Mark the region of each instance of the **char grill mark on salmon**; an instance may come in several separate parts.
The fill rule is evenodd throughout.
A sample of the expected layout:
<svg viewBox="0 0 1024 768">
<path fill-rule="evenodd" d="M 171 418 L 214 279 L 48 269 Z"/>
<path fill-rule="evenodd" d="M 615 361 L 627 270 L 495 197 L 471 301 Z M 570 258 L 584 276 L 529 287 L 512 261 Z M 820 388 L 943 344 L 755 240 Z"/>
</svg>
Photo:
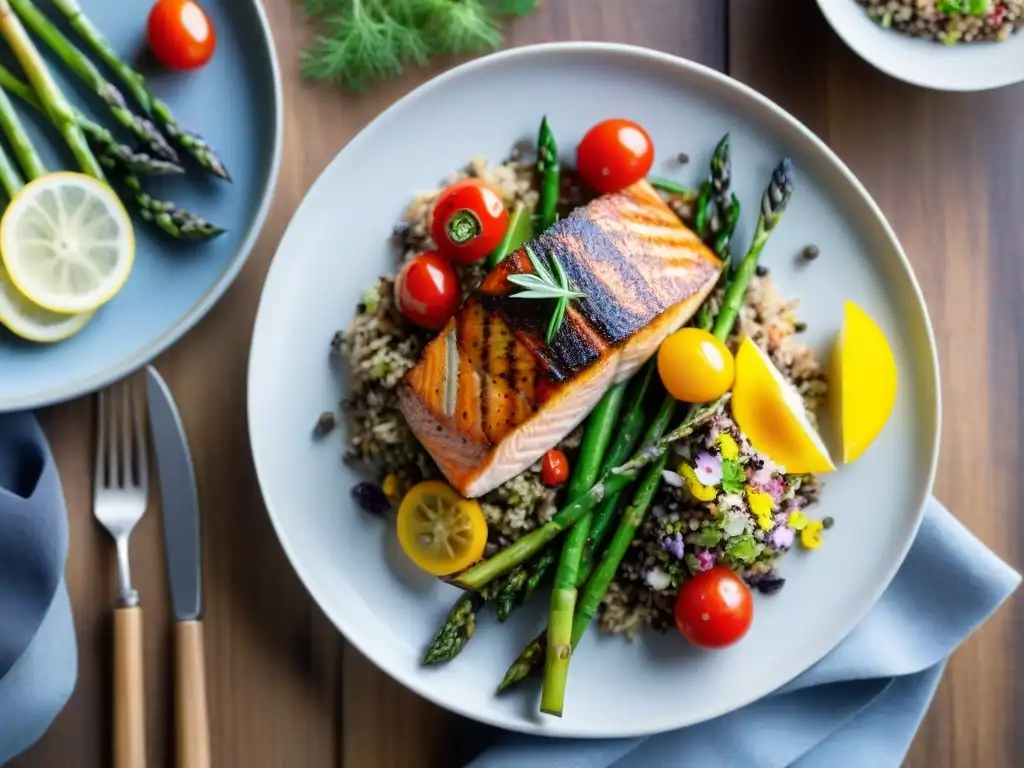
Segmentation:
<svg viewBox="0 0 1024 768">
<path fill-rule="evenodd" d="M 626 190 L 598 198 L 552 226 L 528 244 L 538 258 L 558 258 L 573 288 L 587 295 L 572 301 L 550 345 L 544 340 L 555 301 L 513 298 L 522 289 L 507 281 L 511 274 L 534 272 L 524 247 L 514 252 L 492 271 L 444 330 L 428 344 L 419 363 L 407 375 L 399 392 L 403 412 L 417 438 L 423 443 L 453 486 L 466 497 L 479 496 L 526 469 L 580 424 L 613 381 L 626 377 L 655 351 L 662 340 L 690 318 L 715 285 L 722 263 L 673 213 L 646 181 Z"/>
</svg>

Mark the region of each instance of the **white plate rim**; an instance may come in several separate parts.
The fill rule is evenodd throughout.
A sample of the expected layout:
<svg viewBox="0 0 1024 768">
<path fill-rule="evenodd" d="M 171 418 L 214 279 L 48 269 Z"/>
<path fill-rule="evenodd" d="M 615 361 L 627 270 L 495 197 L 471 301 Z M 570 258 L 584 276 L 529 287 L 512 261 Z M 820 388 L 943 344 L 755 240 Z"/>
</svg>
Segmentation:
<svg viewBox="0 0 1024 768">
<path fill-rule="evenodd" d="M 796 131 L 831 163 L 878 222 L 907 275 L 914 300 L 923 322 L 935 391 L 933 411 L 930 415 L 933 436 L 924 491 L 916 503 L 911 535 L 870 599 L 850 610 L 851 619 L 834 645 L 808 656 L 802 672 L 814 665 L 848 635 L 881 597 L 905 559 L 923 520 L 926 502 L 930 498 L 938 465 L 941 430 L 941 377 L 934 331 L 918 279 L 891 225 L 865 187 L 833 151 L 795 117 L 757 91 L 719 71 L 687 59 L 645 47 L 621 43 L 574 41 L 518 46 L 471 60 L 435 77 L 394 102 L 356 134 L 329 163 L 308 190 L 281 238 L 264 285 L 270 284 L 284 259 L 278 260 L 289 240 L 289 235 L 304 207 L 318 194 L 332 168 L 346 151 L 357 151 L 367 140 L 377 122 L 402 109 L 407 102 L 428 96 L 432 90 L 478 68 L 534 54 L 573 52 L 634 56 L 678 68 L 705 77 L 752 100 Z M 256 385 L 253 374 L 253 351 L 264 326 L 272 322 L 265 289 L 258 306 L 250 348 L 247 382 L 247 420 L 254 467 L 268 515 L 285 553 L 308 593 L 351 645 L 380 670 L 411 691 L 438 706 L 469 719 L 506 730 L 554 738 L 622 738 L 652 735 L 692 724 L 688 722 L 665 726 L 627 726 L 615 731 L 592 732 L 583 727 L 560 727 L 556 733 L 528 720 L 510 720 L 487 712 L 481 713 L 443 699 L 432 691 L 427 674 L 406 675 L 385 666 L 374 657 L 371 646 L 360 640 L 341 614 L 325 608 L 312 589 L 313 579 L 302 563 L 273 504 L 263 492 L 264 462 L 256 448 L 259 439 L 253 429 Z M 770 694 L 773 690 L 758 690 L 734 704 L 701 718 L 703 722 L 739 709 Z"/>
<path fill-rule="evenodd" d="M 0 413 L 48 407 L 96 392 L 128 376 L 149 363 L 172 346 L 200 322 L 222 297 L 233 283 L 247 262 L 261 234 L 273 201 L 282 163 L 284 122 L 283 109 L 283 89 L 279 60 L 268 17 L 261 0 L 249 0 L 260 26 L 269 64 L 273 94 L 271 106 L 273 111 L 272 144 L 269 171 L 260 193 L 260 203 L 245 236 L 218 279 L 196 303 L 168 330 L 147 345 L 101 373 L 75 380 L 63 386 L 24 396 L 0 399 Z"/>
</svg>

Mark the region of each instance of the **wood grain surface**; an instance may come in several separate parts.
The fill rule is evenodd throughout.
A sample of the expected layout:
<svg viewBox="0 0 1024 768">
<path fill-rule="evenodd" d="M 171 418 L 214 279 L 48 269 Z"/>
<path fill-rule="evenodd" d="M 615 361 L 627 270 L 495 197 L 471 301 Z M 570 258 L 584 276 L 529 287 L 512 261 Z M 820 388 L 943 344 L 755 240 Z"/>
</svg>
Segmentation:
<svg viewBox="0 0 1024 768">
<path fill-rule="evenodd" d="M 509 26 L 507 45 L 588 38 L 641 44 L 707 63 L 757 88 L 809 125 L 851 166 L 888 215 L 915 265 L 929 304 L 941 354 L 944 406 L 943 452 L 936 492 L 985 543 L 1018 568 L 1024 567 L 1024 534 L 1017 505 L 1022 490 L 1020 406 L 1024 333 L 1024 140 L 1024 87 L 970 95 L 931 93 L 890 80 L 850 53 L 827 27 L 812 0 L 545 0 L 539 12 Z M 196 463 L 205 537 L 206 637 L 212 764 L 218 768 L 389 768 L 461 766 L 486 736 L 396 685 L 344 643 L 305 593 L 278 545 L 262 504 L 250 459 L 244 410 L 247 352 L 261 285 L 283 230 L 309 185 L 351 136 L 397 98 L 456 61 L 412 72 L 359 98 L 300 80 L 296 58 L 312 33 L 295 0 L 265 0 L 281 60 L 286 113 L 285 161 L 272 213 L 249 264 L 228 294 L 199 326 L 157 362 L 179 402 Z M 79 640 L 80 678 L 73 698 L 41 741 L 12 764 L 16 768 L 107 768 L 112 764 L 111 641 L 115 570 L 112 544 L 91 517 L 92 400 L 84 399 L 47 410 L 42 416 L 63 476 L 70 515 L 71 545 L 67 574 Z M 1024 603 L 1014 600 L 957 651 L 906 762 L 916 768 L 1024 765 L 1024 662 L 1018 653 L 1024 633 Z M 133 567 L 145 610 L 145 672 L 149 766 L 173 765 L 172 633 L 156 496 L 133 539 Z"/>
</svg>

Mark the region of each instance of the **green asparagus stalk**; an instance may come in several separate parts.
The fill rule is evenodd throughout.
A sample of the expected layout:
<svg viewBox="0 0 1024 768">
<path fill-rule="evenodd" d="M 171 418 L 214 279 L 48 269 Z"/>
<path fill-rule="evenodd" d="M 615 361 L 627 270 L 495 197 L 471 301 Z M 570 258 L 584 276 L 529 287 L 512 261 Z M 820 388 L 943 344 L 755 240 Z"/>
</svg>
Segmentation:
<svg viewBox="0 0 1024 768">
<path fill-rule="evenodd" d="M 181 126 L 177 121 L 168 105 L 160 100 L 148 89 L 144 77 L 119 56 L 104 36 L 92 23 L 75 0 L 54 0 L 54 4 L 67 18 L 70 24 L 93 52 L 116 74 L 138 103 L 146 115 L 156 120 L 175 144 L 194 158 L 204 169 L 217 176 L 230 181 L 230 175 L 215 151 L 201 136 Z"/>
<path fill-rule="evenodd" d="M 537 558 L 512 570 L 509 575 L 503 589 L 495 596 L 495 604 L 496 614 L 499 622 L 504 622 L 509 616 L 529 599 L 548 574 L 557 561 L 557 553 L 552 547 L 548 547 L 540 553 Z"/>
<path fill-rule="evenodd" d="M 12 199 L 23 187 L 25 183 L 23 178 L 6 150 L 0 144 L 0 184 L 4 189 L 9 199 Z"/>
<path fill-rule="evenodd" d="M 178 154 L 151 121 L 131 111 L 120 90 L 106 79 L 95 65 L 33 4 L 32 0 L 4 0 L 31 29 L 42 39 L 76 76 L 80 78 L 109 108 L 115 119 L 141 140 L 153 155 L 178 163 Z"/>
<path fill-rule="evenodd" d="M 45 62 L 13 10 L 9 0 L 0 0 L 0 33 L 8 43 L 22 67 L 46 111 L 47 115 L 61 133 L 84 172 L 98 179 L 104 180 L 104 172 L 92 152 L 75 118 L 75 112 L 53 79 Z"/>
<path fill-rule="evenodd" d="M 156 226 L 173 238 L 197 242 L 205 242 L 224 234 L 224 229 L 189 211 L 177 207 L 174 203 L 154 198 L 144 191 L 141 180 L 134 174 L 123 174 L 120 180 L 140 216 L 143 220 Z"/>
<path fill-rule="evenodd" d="M 4 91 L 0 88 L 0 126 L 27 178 L 31 180 L 47 173 L 47 169 L 42 159 L 33 145 L 15 109 Z"/>
<path fill-rule="evenodd" d="M 538 221 L 537 232 L 543 232 L 556 222 L 557 210 L 560 194 L 560 170 L 557 143 L 546 116 L 542 120 L 539 131 L 537 161 L 537 169 L 540 180 L 540 196 L 538 208 Z"/>
<path fill-rule="evenodd" d="M 436 664 L 450 659 L 457 655 L 474 634 L 477 614 L 486 602 L 484 596 L 478 593 L 466 593 L 454 605 L 442 626 L 431 643 L 422 661 L 424 665 Z"/>
<path fill-rule="evenodd" d="M 670 179 L 660 176 L 652 175 L 647 177 L 647 181 L 654 187 L 673 195 L 694 199 L 698 196 L 699 192 L 680 183 Z"/>
<path fill-rule="evenodd" d="M 729 152 L 729 134 L 725 134 L 716 146 L 710 164 L 709 176 L 705 186 L 710 192 L 710 198 L 701 206 L 703 210 L 711 212 L 711 220 L 708 225 L 708 232 L 697 231 L 706 239 L 713 238 L 714 248 L 723 261 L 718 286 L 724 285 L 731 271 L 727 254 L 724 250 L 728 245 L 738 220 L 739 202 L 733 194 L 731 205 L 729 201 L 731 178 L 731 160 Z M 713 322 L 711 302 L 705 301 L 700 308 L 695 323 L 697 327 L 710 330 Z"/>
<path fill-rule="evenodd" d="M 102 165 L 108 170 L 120 169 L 132 173 L 158 175 L 183 173 L 183 168 L 179 165 L 138 152 L 128 145 L 120 143 L 109 130 L 76 110 L 76 119 L 88 142 Z M 9 92 L 45 115 L 46 111 L 30 85 L 21 80 L 6 68 L 0 65 L 0 87 Z"/>
</svg>

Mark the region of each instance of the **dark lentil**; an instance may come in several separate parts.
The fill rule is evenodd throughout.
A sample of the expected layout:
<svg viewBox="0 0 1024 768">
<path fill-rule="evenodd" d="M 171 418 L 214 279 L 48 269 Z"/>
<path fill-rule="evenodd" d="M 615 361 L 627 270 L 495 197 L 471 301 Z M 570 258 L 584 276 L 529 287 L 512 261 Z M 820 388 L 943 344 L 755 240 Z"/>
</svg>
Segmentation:
<svg viewBox="0 0 1024 768">
<path fill-rule="evenodd" d="M 820 254 L 820 250 L 818 246 L 812 244 L 803 249 L 801 253 L 802 258 L 808 261 L 816 260 Z"/>
<path fill-rule="evenodd" d="M 786 581 L 783 577 L 773 574 L 767 574 L 756 582 L 756 587 L 762 594 L 771 595 L 780 591 L 783 587 Z"/>
<path fill-rule="evenodd" d="M 760 277 L 766 277 L 769 273 L 769 269 L 766 265 L 762 264 L 758 264 L 755 269 L 756 275 Z"/>
<path fill-rule="evenodd" d="M 690 156 L 684 152 L 680 152 L 677 156 L 677 162 L 682 165 L 684 165 L 690 162 Z"/>
<path fill-rule="evenodd" d="M 797 321 L 794 325 L 794 331 L 797 333 L 802 333 L 806 331 L 808 326 L 805 322 L 801 321 Z"/>
<path fill-rule="evenodd" d="M 318 418 L 314 428 L 314 436 L 318 438 L 322 438 L 333 431 L 337 424 L 337 419 L 335 413 L 331 411 L 324 411 Z"/>
<path fill-rule="evenodd" d="M 822 525 L 825 530 L 831 529 L 834 525 L 834 518 L 827 516 L 822 521 Z"/>
</svg>

